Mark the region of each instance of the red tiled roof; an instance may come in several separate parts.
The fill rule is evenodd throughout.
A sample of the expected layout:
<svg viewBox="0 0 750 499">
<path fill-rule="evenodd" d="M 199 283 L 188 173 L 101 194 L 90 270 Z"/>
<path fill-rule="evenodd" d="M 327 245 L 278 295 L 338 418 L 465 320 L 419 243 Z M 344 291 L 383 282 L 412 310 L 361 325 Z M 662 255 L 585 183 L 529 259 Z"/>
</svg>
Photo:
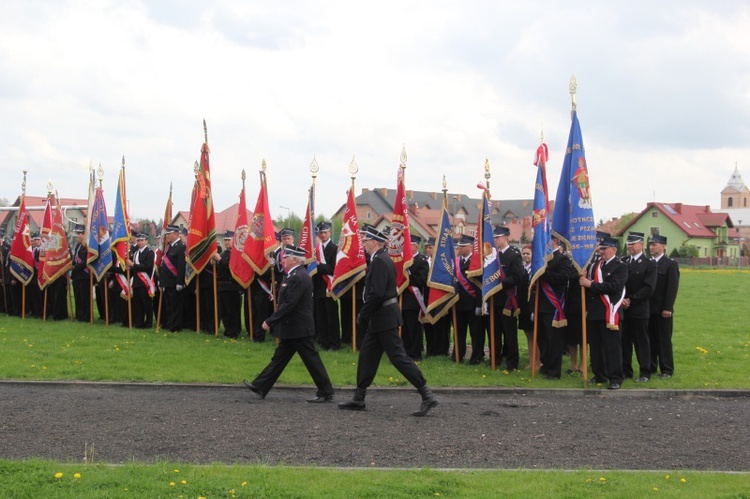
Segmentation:
<svg viewBox="0 0 750 499">
<path fill-rule="evenodd" d="M 643 216 L 647 212 L 653 208 L 657 209 L 662 213 L 689 237 L 694 238 L 713 238 L 717 235 L 708 227 L 723 227 L 725 220 L 729 226 L 731 224 L 726 213 L 712 213 L 709 206 L 687 205 L 680 203 L 666 203 L 650 202 L 643 211 L 642 211 L 627 224 L 623 229 L 618 232 L 618 236 L 624 234 L 626 230 Z"/>
</svg>

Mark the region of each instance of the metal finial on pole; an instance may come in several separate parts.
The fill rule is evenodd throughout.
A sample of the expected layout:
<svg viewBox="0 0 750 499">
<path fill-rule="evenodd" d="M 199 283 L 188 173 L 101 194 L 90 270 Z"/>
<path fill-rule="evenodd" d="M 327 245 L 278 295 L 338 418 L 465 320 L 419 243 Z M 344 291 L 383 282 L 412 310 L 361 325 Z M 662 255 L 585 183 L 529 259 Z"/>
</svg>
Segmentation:
<svg viewBox="0 0 750 499">
<path fill-rule="evenodd" d="M 204 142 L 207 143 L 207 126 L 205 118 L 203 120 L 204 138 Z"/>
<path fill-rule="evenodd" d="M 22 187 L 22 192 L 25 196 L 26 188 L 26 179 L 28 170 L 23 170 L 23 180 L 21 185 Z"/>
<path fill-rule="evenodd" d="M 407 158 L 407 154 L 405 149 L 405 145 L 404 143 L 400 156 L 400 163 L 401 161 L 400 167 L 405 170 L 406 166 Z"/>
<path fill-rule="evenodd" d="M 123 154 L 122 159 L 122 168 L 124 171 L 125 165 L 125 158 Z"/>
<path fill-rule="evenodd" d="M 102 188 L 103 186 L 103 180 L 104 170 L 101 164 L 100 162 L 96 172 L 99 182 L 99 187 Z"/>
<path fill-rule="evenodd" d="M 544 143 L 544 138 L 543 123 L 542 123 L 540 135 L 540 143 Z"/>
<path fill-rule="evenodd" d="M 170 194 L 170 198 L 171 200 L 172 189 L 173 191 L 173 186 L 172 182 L 170 182 L 170 186 L 169 190 Z"/>
<path fill-rule="evenodd" d="M 264 175 L 267 169 L 267 164 L 265 159 L 262 160 L 261 171 Z"/>
<path fill-rule="evenodd" d="M 442 192 L 444 193 L 444 197 L 447 193 L 447 186 L 446 177 L 444 174 L 442 177 Z"/>
<path fill-rule="evenodd" d="M 490 176 L 491 178 L 489 161 L 486 157 L 485 162 L 484 168 L 485 172 L 484 174 L 485 180 L 485 186 L 488 191 L 489 191 L 490 187 Z"/>
<path fill-rule="evenodd" d="M 576 111 L 576 106 L 577 108 L 575 97 L 577 89 L 577 81 L 574 74 L 570 77 L 569 90 L 571 96 L 572 104 L 572 112 Z"/>
<path fill-rule="evenodd" d="M 196 161 L 198 160 L 194 161 L 194 165 L 193 170 L 196 177 L 197 177 L 200 170 L 200 165 L 198 161 Z"/>
<path fill-rule="evenodd" d="M 49 196 L 53 193 L 54 189 L 54 185 L 51 179 L 52 178 L 49 178 L 47 184 L 46 184 L 48 195 Z"/>
<path fill-rule="evenodd" d="M 352 184 L 352 189 L 354 188 L 354 184 L 357 172 L 358 172 L 358 166 L 355 160 L 355 159 L 354 155 L 351 161 L 349 167 L 348 165 L 348 170 L 351 176 Z"/>
<path fill-rule="evenodd" d="M 319 170 L 319 165 L 315 157 L 315 155 L 309 167 L 309 169 L 311 173 L 312 179 L 312 183 L 315 184 L 316 177 Z"/>
<path fill-rule="evenodd" d="M 244 191 L 246 177 L 246 173 L 244 167 L 241 172 L 241 176 L 243 188 Z"/>
</svg>

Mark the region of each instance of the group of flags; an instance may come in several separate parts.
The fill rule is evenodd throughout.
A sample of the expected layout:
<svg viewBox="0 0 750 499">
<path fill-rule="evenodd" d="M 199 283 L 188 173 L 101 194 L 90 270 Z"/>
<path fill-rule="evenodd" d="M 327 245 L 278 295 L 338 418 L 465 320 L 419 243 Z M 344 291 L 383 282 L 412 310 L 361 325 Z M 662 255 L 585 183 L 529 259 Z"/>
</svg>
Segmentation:
<svg viewBox="0 0 750 499">
<path fill-rule="evenodd" d="M 579 121 L 574 108 L 567 147 L 556 198 L 554 215 L 550 211 L 549 194 L 546 181 L 547 146 L 543 143 L 537 148 L 534 163 L 537 169 L 533 210 L 533 256 L 531 264 L 531 289 L 542 274 L 552 253 L 551 237 L 553 233 L 568 245 L 575 265 L 580 271 L 588 263 L 597 245 L 588 175 Z M 93 168 L 90 172 L 88 198 L 88 218 L 84 236 L 88 246 L 88 266 L 96 280 L 100 280 L 113 264 L 126 269 L 131 227 L 127 212 L 124 157 L 116 195 L 114 222 L 111 233 L 107 221 L 107 212 L 102 185 L 96 186 Z M 270 214 L 265 169 L 260 172 L 260 189 L 251 221 L 247 215 L 244 174 L 233 240 L 235 251 L 231 255 L 229 265 L 234 279 L 247 289 L 256 275 L 264 274 L 271 265 L 270 255 L 278 247 Z M 192 193 L 186 255 L 188 281 L 203 270 L 217 249 L 207 134 L 201 152 Z M 447 199 L 444 191 L 441 216 L 427 281 L 428 299 L 425 305 L 423 321 L 433 323 L 445 315 L 457 299 L 458 269 Z M 334 275 L 328 279 L 329 295 L 337 300 L 365 276 L 366 262 L 359 229 L 353 184 L 348 191 L 338 246 Z M 474 279 L 485 303 L 502 288 L 503 271 L 493 238 L 489 186 L 482 186 L 482 200 L 471 262 L 467 277 Z M 404 164 L 398 168 L 396 196 L 387 251 L 396 265 L 398 292 L 405 292 L 409 283 L 409 269 L 413 261 L 405 183 Z M 42 233 L 45 244 L 45 257 L 39 277 L 40 285 L 44 286 L 65 274 L 72 264 L 59 205 L 50 193 L 45 211 Z M 11 249 L 10 271 L 20 281 L 27 285 L 32 278 L 35 264 L 29 236 L 28 213 L 22 196 Z M 309 271 L 313 274 L 322 255 L 316 242 L 315 209 L 315 186 L 313 177 L 299 246 L 304 249 Z M 172 217 L 172 186 L 165 210 L 163 232 Z M 166 247 L 157 248 L 157 264 Z M 123 290 L 130 287 L 124 282 Z"/>
</svg>

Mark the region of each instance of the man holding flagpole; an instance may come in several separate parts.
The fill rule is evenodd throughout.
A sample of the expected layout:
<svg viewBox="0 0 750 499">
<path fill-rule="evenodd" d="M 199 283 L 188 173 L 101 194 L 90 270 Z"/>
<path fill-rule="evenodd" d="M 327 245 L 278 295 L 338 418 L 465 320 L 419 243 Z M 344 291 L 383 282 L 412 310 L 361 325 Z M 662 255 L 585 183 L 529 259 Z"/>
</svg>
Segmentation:
<svg viewBox="0 0 750 499">
<path fill-rule="evenodd" d="M 331 222 L 323 221 L 317 225 L 317 250 L 315 254 L 317 259 L 317 272 L 312 276 L 314 287 L 314 310 L 317 338 L 322 349 L 331 350 L 339 350 L 341 345 L 338 303 L 328 296 L 334 273 L 338 247 L 331 239 Z"/>
</svg>

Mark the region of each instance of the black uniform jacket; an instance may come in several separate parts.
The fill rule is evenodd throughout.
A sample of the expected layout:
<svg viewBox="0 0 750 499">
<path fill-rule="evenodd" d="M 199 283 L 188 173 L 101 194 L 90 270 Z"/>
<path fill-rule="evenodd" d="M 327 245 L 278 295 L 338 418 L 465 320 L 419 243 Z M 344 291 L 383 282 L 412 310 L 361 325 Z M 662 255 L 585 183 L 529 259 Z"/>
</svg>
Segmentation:
<svg viewBox="0 0 750 499">
<path fill-rule="evenodd" d="M 520 254 L 514 247 L 508 246 L 503 253 L 498 249 L 498 257 L 504 273 L 505 277 L 502 281 L 502 288 L 494 297 L 494 307 L 505 307 L 508 299 L 508 293 L 516 293 L 515 287 L 519 285 L 523 279 L 525 272 L 522 259 Z"/>
<path fill-rule="evenodd" d="M 573 266 L 571 260 L 559 250 L 552 252 L 552 257 L 547 263 L 545 271 L 540 277 L 539 286 L 545 281 L 552 289 L 558 298 L 563 298 L 567 290 L 567 285 L 570 278 L 573 273 Z M 541 294 L 539 296 L 539 313 L 555 313 L 555 306 L 550 302 L 545 292 L 539 287 L 537 289 Z"/>
<path fill-rule="evenodd" d="M 86 246 L 82 244 L 76 243 L 73 250 L 72 259 L 72 263 L 71 278 L 74 280 L 89 280 L 89 274 L 87 270 L 87 261 L 88 251 Z"/>
<path fill-rule="evenodd" d="M 315 335 L 313 315 L 313 287 L 312 280 L 304 266 L 300 265 L 292 269 L 280 285 L 277 310 L 265 321 L 272 329 L 272 334 L 280 339 L 290 339 L 303 338 Z"/>
<path fill-rule="evenodd" d="M 429 264 L 426 256 L 420 253 L 415 253 L 412 265 L 408 268 L 409 276 L 409 287 L 415 286 L 421 292 L 424 300 L 425 287 L 429 273 Z M 406 288 L 403 292 L 403 297 L 402 310 L 420 310 L 420 305 L 412 291 Z"/>
<path fill-rule="evenodd" d="M 648 319 L 650 315 L 649 299 L 655 290 L 657 276 L 655 262 L 641 254 L 637 260 L 629 257 L 623 261 L 628 265 L 628 278 L 626 284 L 626 298 L 630 299 L 630 306 L 624 310 L 624 314 L 626 318 L 637 319 Z"/>
<path fill-rule="evenodd" d="M 184 243 L 178 239 L 169 246 L 162 258 L 161 265 L 159 269 L 160 286 L 165 287 L 174 287 L 177 285 L 184 285 L 185 275 L 185 252 L 186 248 Z M 167 259 L 170 264 L 167 264 Z"/>
<path fill-rule="evenodd" d="M 650 301 L 650 310 L 651 314 L 660 314 L 663 310 L 674 312 L 674 304 L 677 295 L 679 284 L 679 268 L 678 263 L 664 255 L 656 263 L 656 268 L 657 276 L 655 289 Z"/>
<path fill-rule="evenodd" d="M 333 276 L 335 268 L 336 259 L 338 250 L 337 245 L 331 240 L 329 240 L 327 245 L 323 248 L 323 255 L 326 263 L 317 263 L 317 273 L 312 277 L 314 288 L 314 298 L 325 298 L 327 295 L 327 284 L 323 277 L 324 273 L 326 275 Z"/>
<path fill-rule="evenodd" d="M 384 247 L 372 255 L 365 279 L 364 298 L 364 303 L 357 317 L 357 323 L 367 327 L 367 332 L 379 332 L 391 330 L 401 325 L 402 321 L 397 299 L 396 274 L 395 266 Z M 387 301 L 391 303 L 384 305 Z"/>
<path fill-rule="evenodd" d="M 617 257 L 613 257 L 610 261 L 602 265 L 602 283 L 593 282 L 587 295 L 587 320 L 607 320 L 605 306 L 599 295 L 608 295 L 610 301 L 613 305 L 619 301 L 622 295 L 627 278 L 627 265 L 621 262 Z M 593 280 L 593 270 L 597 264 L 593 262 L 589 268 L 588 277 Z"/>
<path fill-rule="evenodd" d="M 150 280 L 153 269 L 155 257 L 154 251 L 146 245 L 140 252 L 138 256 L 138 263 L 135 263 L 131 269 L 131 276 L 133 279 L 133 288 L 142 288 L 147 286 L 136 273 L 141 272 L 145 272 L 148 278 Z M 131 260 L 135 262 L 135 254 L 137 251 L 131 256 Z"/>
</svg>

